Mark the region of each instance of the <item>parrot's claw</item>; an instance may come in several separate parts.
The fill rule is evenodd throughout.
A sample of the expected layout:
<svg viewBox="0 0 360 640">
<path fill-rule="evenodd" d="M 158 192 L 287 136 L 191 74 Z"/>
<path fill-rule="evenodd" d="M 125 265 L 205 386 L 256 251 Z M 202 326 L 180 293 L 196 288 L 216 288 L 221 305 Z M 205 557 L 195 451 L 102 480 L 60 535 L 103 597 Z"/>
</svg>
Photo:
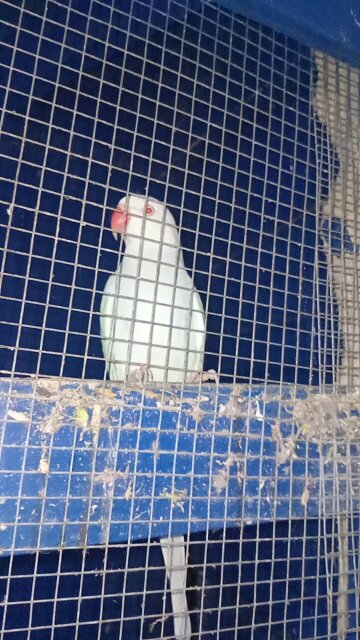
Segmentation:
<svg viewBox="0 0 360 640">
<path fill-rule="evenodd" d="M 213 381 L 217 384 L 219 384 L 219 375 L 214 369 L 210 369 L 210 370 L 202 372 L 192 372 L 187 374 L 186 379 L 186 383 L 197 384 L 201 384 L 202 382 Z"/>
<path fill-rule="evenodd" d="M 153 380 L 153 374 L 150 367 L 147 365 L 141 365 L 141 366 L 133 370 L 129 373 L 127 377 L 126 382 L 131 384 L 142 385 Z"/>
</svg>

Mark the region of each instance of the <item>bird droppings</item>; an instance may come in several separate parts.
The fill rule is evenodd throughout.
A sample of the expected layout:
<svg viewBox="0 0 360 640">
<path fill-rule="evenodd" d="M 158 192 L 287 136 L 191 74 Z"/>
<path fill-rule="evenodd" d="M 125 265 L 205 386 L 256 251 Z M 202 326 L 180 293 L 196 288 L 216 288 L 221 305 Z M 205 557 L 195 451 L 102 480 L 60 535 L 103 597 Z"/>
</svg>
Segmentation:
<svg viewBox="0 0 360 640">
<path fill-rule="evenodd" d="M 292 435 L 287 437 L 284 437 L 281 432 L 280 426 L 277 423 L 272 426 L 272 435 L 278 446 L 277 451 L 276 459 L 278 464 L 280 465 L 284 464 L 289 461 L 297 458 L 296 449 L 296 445 L 297 439 L 296 435 Z"/>
<path fill-rule="evenodd" d="M 86 409 L 82 407 L 77 407 L 75 413 L 75 419 L 77 423 L 80 427 L 86 428 L 88 424 L 89 419 L 89 415 Z"/>
<path fill-rule="evenodd" d="M 129 473 L 129 465 L 124 472 L 116 471 L 112 469 L 106 468 L 103 472 L 94 474 L 94 484 L 103 484 L 109 486 L 107 487 L 112 487 L 117 479 L 127 477 Z"/>
<path fill-rule="evenodd" d="M 360 439 L 360 422 L 359 418 L 360 396 L 360 388 L 353 391 L 335 395 L 319 394 L 314 394 L 305 399 L 298 399 L 294 402 L 293 411 L 293 418 L 303 435 L 311 441 L 321 443 L 331 442 L 335 436 L 339 437 L 344 436 L 349 439 L 359 441 Z"/>
<path fill-rule="evenodd" d="M 204 412 L 200 407 L 199 403 L 195 403 L 191 408 L 186 411 L 187 415 L 192 417 L 195 421 L 197 423 L 201 422 L 204 416 Z"/>
<path fill-rule="evenodd" d="M 46 452 L 43 452 L 39 462 L 38 471 L 41 473 L 45 474 L 49 473 L 49 460 Z"/>
<path fill-rule="evenodd" d="M 255 405 L 256 409 L 255 410 L 255 417 L 259 420 L 263 420 L 264 418 L 263 413 L 262 413 L 260 408 L 260 404 L 258 400 L 255 400 Z"/>
<path fill-rule="evenodd" d="M 310 497 L 310 493 L 308 488 L 306 485 L 301 496 L 301 503 L 304 508 L 305 508 L 308 503 Z"/>
<path fill-rule="evenodd" d="M 157 408 L 162 411 L 180 411 L 180 407 L 173 401 L 165 402 L 162 400 L 158 400 L 156 403 Z"/>
<path fill-rule="evenodd" d="M 165 487 L 160 495 L 171 500 L 172 505 L 178 507 L 184 514 L 184 501 L 188 496 L 186 488 L 181 490 L 175 488 L 170 491 Z"/>
<path fill-rule="evenodd" d="M 127 500 L 132 500 L 130 499 L 134 498 L 133 487 L 133 481 L 131 480 L 128 485 L 126 490 L 124 494 L 124 498 Z"/>
<path fill-rule="evenodd" d="M 173 393 L 167 392 L 166 396 L 162 398 L 156 404 L 157 408 L 163 411 L 180 413 L 185 410 L 186 415 L 192 417 L 197 423 L 201 421 L 205 415 L 209 415 L 209 411 L 202 408 L 201 403 L 209 403 L 210 399 L 206 396 L 202 396 L 198 395 L 195 399 L 189 396 L 183 396 L 181 395 L 177 396 Z M 186 409 L 183 405 L 190 405 L 190 409 Z M 147 389 L 146 391 L 146 396 L 148 397 Z"/>
<path fill-rule="evenodd" d="M 137 427 L 136 423 L 132 422 L 129 422 L 121 426 L 121 429 L 126 430 L 133 430 L 137 428 Z"/>
<path fill-rule="evenodd" d="M 23 412 L 16 411 L 9 409 L 8 412 L 8 417 L 18 422 L 28 422 L 29 420 L 29 416 Z"/>
<path fill-rule="evenodd" d="M 62 409 L 61 404 L 57 402 L 46 419 L 38 425 L 38 429 L 43 433 L 53 435 L 61 428 L 62 424 Z"/>
<path fill-rule="evenodd" d="M 92 414 L 90 422 L 88 426 L 88 427 L 91 431 L 96 432 L 100 429 L 101 423 L 101 405 L 99 404 L 94 404 L 92 410 Z"/>
<path fill-rule="evenodd" d="M 217 493 L 220 494 L 228 485 L 230 473 L 230 470 L 234 463 L 238 464 L 238 460 L 236 459 L 234 455 L 230 454 L 222 464 L 223 464 L 222 468 L 212 477 L 212 484 Z M 238 469 L 239 472 L 239 466 Z"/>
<path fill-rule="evenodd" d="M 111 404 L 115 403 L 119 407 L 125 406 L 125 402 L 122 398 L 121 392 L 117 389 L 113 389 L 106 387 L 102 386 L 94 388 L 95 395 L 98 399 L 107 404 Z"/>
<path fill-rule="evenodd" d="M 212 480 L 212 484 L 218 494 L 219 494 L 227 487 L 228 481 L 229 476 L 228 471 L 226 468 L 221 468 L 218 473 L 213 476 Z"/>
<path fill-rule="evenodd" d="M 154 455 L 154 459 L 157 460 L 159 460 L 160 456 L 159 451 L 159 445 L 158 440 L 154 440 L 152 443 L 151 447 Z"/>
<path fill-rule="evenodd" d="M 251 417 L 256 417 L 256 408 L 254 409 L 253 405 L 249 402 L 249 398 L 244 397 L 243 394 L 244 388 L 239 385 L 234 385 L 234 392 L 230 396 L 227 403 L 219 405 L 218 415 L 223 417 L 227 417 L 233 419 Z"/>
</svg>

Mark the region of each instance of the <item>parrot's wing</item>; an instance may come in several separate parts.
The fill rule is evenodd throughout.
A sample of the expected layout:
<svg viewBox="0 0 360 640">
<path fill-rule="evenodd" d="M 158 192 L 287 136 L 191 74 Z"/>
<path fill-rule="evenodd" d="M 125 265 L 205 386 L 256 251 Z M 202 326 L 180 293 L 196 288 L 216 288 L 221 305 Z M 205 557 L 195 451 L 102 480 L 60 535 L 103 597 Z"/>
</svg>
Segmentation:
<svg viewBox="0 0 360 640">
<path fill-rule="evenodd" d="M 109 374 L 110 379 L 114 381 L 124 381 L 126 370 L 127 346 L 130 338 L 131 326 L 131 322 L 121 317 L 121 307 L 126 305 L 127 301 L 119 296 L 119 274 L 115 273 L 109 277 L 105 287 L 101 302 L 100 311 L 100 331 L 104 356 L 106 363 L 106 370 Z"/>
</svg>

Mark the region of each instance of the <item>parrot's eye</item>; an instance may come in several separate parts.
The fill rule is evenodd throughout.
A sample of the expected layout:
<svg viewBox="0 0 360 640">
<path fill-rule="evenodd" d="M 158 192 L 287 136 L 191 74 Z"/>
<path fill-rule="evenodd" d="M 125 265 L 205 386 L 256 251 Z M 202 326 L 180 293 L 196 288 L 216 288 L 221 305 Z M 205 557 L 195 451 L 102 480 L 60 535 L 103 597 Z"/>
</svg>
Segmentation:
<svg viewBox="0 0 360 640">
<path fill-rule="evenodd" d="M 153 207 L 149 205 L 145 207 L 145 214 L 148 216 L 152 216 L 154 213 L 154 207 Z"/>
</svg>

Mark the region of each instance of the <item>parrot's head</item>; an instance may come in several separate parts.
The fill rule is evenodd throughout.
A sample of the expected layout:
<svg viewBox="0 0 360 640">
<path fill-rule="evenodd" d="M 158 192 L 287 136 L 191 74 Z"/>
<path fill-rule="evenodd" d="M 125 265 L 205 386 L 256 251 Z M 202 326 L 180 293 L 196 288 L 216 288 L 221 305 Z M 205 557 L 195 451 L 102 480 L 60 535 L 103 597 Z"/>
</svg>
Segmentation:
<svg viewBox="0 0 360 640">
<path fill-rule="evenodd" d="M 155 199 L 144 196 L 131 194 L 122 198 L 113 212 L 111 219 L 111 229 L 116 240 L 119 233 L 126 237 L 127 243 L 133 239 L 143 239 L 144 242 L 157 243 L 164 243 L 178 248 L 179 242 L 179 238 L 175 220 L 165 204 Z"/>
</svg>

